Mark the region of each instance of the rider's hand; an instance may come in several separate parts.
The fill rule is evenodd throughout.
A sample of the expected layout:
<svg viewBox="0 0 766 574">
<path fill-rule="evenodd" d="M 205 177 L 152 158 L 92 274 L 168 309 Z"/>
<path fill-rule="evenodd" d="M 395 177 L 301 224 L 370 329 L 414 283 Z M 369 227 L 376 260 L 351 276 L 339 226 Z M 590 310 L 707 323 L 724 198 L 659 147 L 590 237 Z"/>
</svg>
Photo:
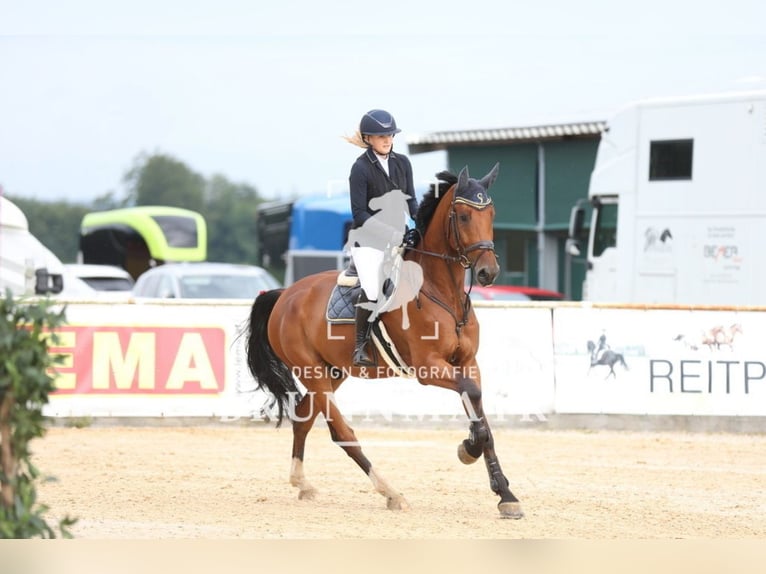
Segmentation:
<svg viewBox="0 0 766 574">
<path fill-rule="evenodd" d="M 420 232 L 415 228 L 411 228 L 406 230 L 404 237 L 404 243 L 407 247 L 411 248 L 415 248 L 418 244 L 420 240 Z"/>
</svg>

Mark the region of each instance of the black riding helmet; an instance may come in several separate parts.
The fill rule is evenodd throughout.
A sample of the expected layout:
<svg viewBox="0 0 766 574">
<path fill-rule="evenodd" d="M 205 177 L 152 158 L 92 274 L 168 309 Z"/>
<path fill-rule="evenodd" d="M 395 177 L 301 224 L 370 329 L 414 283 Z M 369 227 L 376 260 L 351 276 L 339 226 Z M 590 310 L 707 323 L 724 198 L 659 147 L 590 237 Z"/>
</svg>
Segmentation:
<svg viewBox="0 0 766 574">
<path fill-rule="evenodd" d="M 359 127 L 359 132 L 363 135 L 393 135 L 399 133 L 401 130 L 397 128 L 394 117 L 387 111 L 378 109 L 374 109 L 367 112 L 361 119 Z"/>
</svg>

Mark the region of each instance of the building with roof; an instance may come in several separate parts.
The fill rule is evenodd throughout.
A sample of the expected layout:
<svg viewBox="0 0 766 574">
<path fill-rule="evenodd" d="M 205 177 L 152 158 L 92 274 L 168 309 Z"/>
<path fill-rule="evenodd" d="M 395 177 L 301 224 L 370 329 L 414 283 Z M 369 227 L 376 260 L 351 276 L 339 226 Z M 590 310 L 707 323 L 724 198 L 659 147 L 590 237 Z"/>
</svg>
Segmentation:
<svg viewBox="0 0 766 574">
<path fill-rule="evenodd" d="M 501 270 L 497 283 L 538 287 L 561 292 L 571 299 L 581 299 L 585 260 L 573 260 L 566 252 L 565 247 L 571 209 L 578 201 L 588 197 L 588 186 L 601 134 L 607 126 L 605 121 L 582 122 L 486 129 L 435 132 L 407 137 L 408 151 L 412 154 L 446 150 L 448 169 L 456 173 L 467 165 L 472 177 L 480 177 L 487 173 L 497 161 L 501 164 L 498 178 L 490 191 L 496 207 L 495 242 Z"/>
</svg>

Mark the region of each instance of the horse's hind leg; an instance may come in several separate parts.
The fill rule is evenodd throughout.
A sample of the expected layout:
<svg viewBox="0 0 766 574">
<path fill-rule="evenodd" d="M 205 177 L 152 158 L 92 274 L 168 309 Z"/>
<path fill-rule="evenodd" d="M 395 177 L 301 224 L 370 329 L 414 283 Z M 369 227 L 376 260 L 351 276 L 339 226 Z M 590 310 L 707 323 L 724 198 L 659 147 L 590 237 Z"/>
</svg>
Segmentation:
<svg viewBox="0 0 766 574">
<path fill-rule="evenodd" d="M 298 499 L 312 500 L 315 496 L 317 491 L 306 479 L 304 474 L 303 465 L 306 438 L 314 423 L 318 412 L 314 404 L 314 394 L 309 392 L 298 403 L 292 416 L 293 428 L 293 440 L 292 461 L 290 475 L 290 484 L 299 489 Z"/>
<path fill-rule="evenodd" d="M 371 463 L 364 454 L 353 430 L 348 424 L 338 409 L 332 392 L 328 391 L 324 394 L 322 410 L 325 416 L 333 442 L 343 448 L 346 453 L 365 473 L 371 481 L 376 491 L 385 497 L 387 502 L 387 508 L 393 510 L 409 510 L 409 505 L 402 495 L 395 490 L 373 467 Z"/>
</svg>

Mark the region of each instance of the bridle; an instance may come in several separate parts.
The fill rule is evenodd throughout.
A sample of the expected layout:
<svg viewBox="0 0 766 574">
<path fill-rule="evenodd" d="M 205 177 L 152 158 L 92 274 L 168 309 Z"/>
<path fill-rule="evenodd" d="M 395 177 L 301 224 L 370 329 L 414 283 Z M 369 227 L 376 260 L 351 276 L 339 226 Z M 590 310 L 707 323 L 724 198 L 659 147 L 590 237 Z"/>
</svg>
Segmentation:
<svg viewBox="0 0 766 574">
<path fill-rule="evenodd" d="M 466 246 L 461 241 L 457 220 L 456 203 L 464 203 L 477 210 L 482 210 L 492 205 L 492 199 L 480 193 L 476 194 L 480 201 L 475 201 L 462 197 L 457 197 L 457 187 L 455 186 L 448 216 L 448 223 L 445 238 L 447 247 L 452 245 L 450 236 L 454 234 L 456 255 L 428 251 L 416 248 L 408 247 L 407 250 L 424 255 L 439 258 L 449 263 L 458 263 L 466 270 L 470 269 L 471 275 L 469 290 L 465 295 L 465 299 L 462 304 L 462 316 L 460 320 L 451 307 L 433 295 L 423 291 L 427 297 L 450 313 L 456 321 L 456 332 L 459 338 L 462 327 L 467 323 L 469 312 L 471 307 L 470 292 L 474 282 L 474 268 L 481 255 L 472 262 L 468 255 L 475 251 L 489 251 L 497 258 L 493 240 L 481 240 Z M 462 285 L 458 287 L 462 292 Z"/>
<path fill-rule="evenodd" d="M 467 204 L 473 208 L 478 210 L 482 210 L 492 205 L 492 200 L 490 199 L 485 203 L 479 203 L 470 201 L 464 198 L 458 198 L 455 192 L 451 203 L 449 215 L 449 225 L 447 237 L 448 246 L 451 232 L 454 236 L 458 254 L 457 258 L 459 262 L 464 269 L 471 269 L 472 275 L 475 264 L 481 256 L 477 257 L 476 261 L 471 262 L 468 256 L 469 253 L 479 250 L 492 252 L 497 258 L 494 248 L 494 242 L 489 240 L 483 240 L 464 246 L 461 240 L 458 228 L 457 219 L 457 213 L 455 207 L 455 203 L 462 203 Z"/>
<path fill-rule="evenodd" d="M 442 259 L 446 261 L 459 263 L 465 269 L 471 269 L 472 273 L 476 261 L 472 262 L 467 255 L 477 250 L 490 251 L 497 257 L 494 247 L 494 241 L 484 239 L 464 247 L 460 237 L 457 221 L 456 203 L 466 204 L 480 211 L 492 205 L 492 198 L 484 198 L 481 194 L 477 194 L 480 198 L 480 202 L 472 201 L 466 198 L 458 197 L 455 188 L 452 198 L 448 215 L 448 223 L 445 238 L 447 246 L 451 246 L 451 236 L 454 234 L 456 255 L 428 251 L 416 248 L 408 247 L 408 251 Z"/>
</svg>

